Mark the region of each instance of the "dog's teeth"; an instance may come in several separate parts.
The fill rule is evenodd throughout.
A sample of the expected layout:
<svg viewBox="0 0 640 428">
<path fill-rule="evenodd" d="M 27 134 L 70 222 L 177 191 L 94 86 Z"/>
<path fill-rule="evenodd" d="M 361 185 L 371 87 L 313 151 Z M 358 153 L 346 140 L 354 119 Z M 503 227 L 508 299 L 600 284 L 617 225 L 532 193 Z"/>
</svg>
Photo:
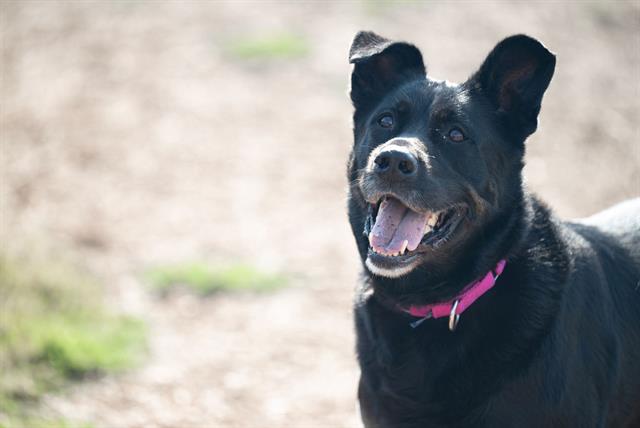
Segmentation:
<svg viewBox="0 0 640 428">
<path fill-rule="evenodd" d="M 424 233 L 423 234 L 425 235 L 431 232 L 432 231 L 432 227 L 428 224 L 426 224 L 424 229 Z"/>
<path fill-rule="evenodd" d="M 408 240 L 404 240 L 402 246 L 400 250 L 400 254 L 403 255 L 405 252 L 407 248 L 408 244 Z"/>
<path fill-rule="evenodd" d="M 427 222 L 427 224 L 429 227 L 430 225 L 432 229 L 435 225 L 438 219 L 438 215 L 434 213 L 435 214 L 431 214 L 431 215 Z"/>
</svg>

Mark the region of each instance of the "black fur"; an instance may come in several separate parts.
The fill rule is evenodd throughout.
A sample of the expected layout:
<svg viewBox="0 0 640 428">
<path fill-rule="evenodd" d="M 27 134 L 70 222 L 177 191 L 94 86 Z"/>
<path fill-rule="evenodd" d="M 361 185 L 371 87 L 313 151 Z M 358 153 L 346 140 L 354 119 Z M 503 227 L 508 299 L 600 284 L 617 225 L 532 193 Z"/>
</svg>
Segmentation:
<svg viewBox="0 0 640 428">
<path fill-rule="evenodd" d="M 410 44 L 389 41 L 371 32 L 358 33 L 349 54 L 353 68 L 351 96 L 354 106 L 354 145 L 349 162 L 349 219 L 364 266 L 363 283 L 355 305 L 358 356 L 361 369 L 359 397 L 363 421 L 367 427 L 640 427 L 640 200 L 631 201 L 580 222 L 563 222 L 555 219 L 546 206 L 524 189 L 521 176 L 526 138 L 535 131 L 542 98 L 554 72 L 555 56 L 536 40 L 519 34 L 499 42 L 478 70 L 463 84 L 453 85 L 428 79 L 420 52 Z M 372 254 L 364 229 L 371 205 L 388 193 L 416 211 L 437 211 L 460 206 L 464 218 L 451 235 L 436 247 L 420 250 L 412 260 L 413 270 L 396 278 L 374 274 L 364 263 Z M 476 301 L 462 316 L 457 330 L 449 331 L 446 319 L 428 319 L 415 329 L 409 324 L 416 319 L 396 309 L 402 305 L 435 303 L 453 298 L 470 282 L 485 275 L 503 257 L 508 262 L 495 287 Z M 374 174 L 370 153 L 388 142 L 403 146 L 417 159 L 421 167 L 413 180 L 391 181 Z M 392 115 L 394 122 L 392 129 L 379 126 L 380 115 Z M 449 130 L 456 128 L 466 136 L 463 142 L 449 140 Z"/>
</svg>

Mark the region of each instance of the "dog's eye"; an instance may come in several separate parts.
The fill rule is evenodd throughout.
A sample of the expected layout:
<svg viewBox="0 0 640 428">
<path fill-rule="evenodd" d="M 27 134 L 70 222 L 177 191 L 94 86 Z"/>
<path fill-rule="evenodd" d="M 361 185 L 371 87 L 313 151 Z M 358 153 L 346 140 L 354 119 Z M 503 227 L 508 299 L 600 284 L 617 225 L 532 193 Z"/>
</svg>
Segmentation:
<svg viewBox="0 0 640 428">
<path fill-rule="evenodd" d="M 454 128 L 449 131 L 449 139 L 454 142 L 461 142 L 465 140 L 466 138 L 465 136 L 460 129 L 456 128 Z"/>
<path fill-rule="evenodd" d="M 378 123 L 381 127 L 385 128 L 389 128 L 393 127 L 394 123 L 394 120 L 392 115 L 388 114 L 384 114 L 378 119 Z"/>
</svg>

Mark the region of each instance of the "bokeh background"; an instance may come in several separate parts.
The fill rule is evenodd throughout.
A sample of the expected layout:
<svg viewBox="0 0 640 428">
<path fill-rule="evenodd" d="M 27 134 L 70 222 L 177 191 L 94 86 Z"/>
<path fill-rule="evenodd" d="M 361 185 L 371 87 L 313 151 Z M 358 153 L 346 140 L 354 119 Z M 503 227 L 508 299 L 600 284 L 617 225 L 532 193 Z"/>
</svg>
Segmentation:
<svg viewBox="0 0 640 428">
<path fill-rule="evenodd" d="M 351 108 L 348 96 L 348 49 L 354 33 L 365 28 L 421 47 L 430 76 L 454 81 L 466 80 L 500 38 L 522 32 L 541 39 L 557 56 L 557 71 L 544 101 L 538 132 L 528 140 L 526 183 L 564 217 L 586 216 L 623 199 L 640 195 L 640 7 L 638 1 L 510 2 L 384 2 L 44 1 L 0 1 L 1 74 L 0 255 L 0 426 L 177 427 L 357 427 L 355 399 L 357 372 L 350 304 L 360 265 L 346 218 L 346 159 L 351 143 Z"/>
</svg>

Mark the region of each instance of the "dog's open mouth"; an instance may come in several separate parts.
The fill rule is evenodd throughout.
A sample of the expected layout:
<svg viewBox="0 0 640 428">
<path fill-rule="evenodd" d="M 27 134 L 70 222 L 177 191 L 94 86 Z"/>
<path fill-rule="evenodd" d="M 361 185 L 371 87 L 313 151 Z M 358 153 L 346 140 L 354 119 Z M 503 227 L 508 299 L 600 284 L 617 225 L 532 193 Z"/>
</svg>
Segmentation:
<svg viewBox="0 0 640 428">
<path fill-rule="evenodd" d="M 411 258 L 416 253 L 437 248 L 449 239 L 464 216 L 464 210 L 459 205 L 435 212 L 428 211 L 418 212 L 409 208 L 398 199 L 390 196 L 385 196 L 378 203 L 369 205 L 369 214 L 365 223 L 364 233 L 369 238 L 369 254 L 376 256 L 382 256 L 386 259 L 392 258 L 398 260 Z"/>
</svg>

